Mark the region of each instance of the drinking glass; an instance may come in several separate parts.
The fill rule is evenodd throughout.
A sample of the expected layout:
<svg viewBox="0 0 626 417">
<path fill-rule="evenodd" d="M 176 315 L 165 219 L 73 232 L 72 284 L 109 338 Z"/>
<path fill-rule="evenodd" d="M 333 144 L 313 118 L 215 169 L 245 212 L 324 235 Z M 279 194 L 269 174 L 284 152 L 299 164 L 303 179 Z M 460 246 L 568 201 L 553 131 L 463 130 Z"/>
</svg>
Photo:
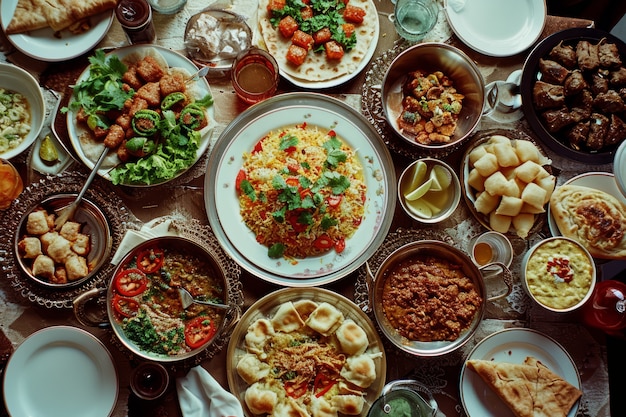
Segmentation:
<svg viewBox="0 0 626 417">
<path fill-rule="evenodd" d="M 439 9 L 436 0 L 397 0 L 395 4 L 394 13 L 394 23 L 396 30 L 401 37 L 411 42 L 417 42 L 423 39 L 428 32 L 433 28 L 437 21 Z"/>
<path fill-rule="evenodd" d="M 8 160 L 0 159 L 0 210 L 4 210 L 8 208 L 15 199 L 20 195 L 23 190 L 23 183 L 20 175 L 16 169 Z"/>
<path fill-rule="evenodd" d="M 236 94 L 244 101 L 250 104 L 254 104 L 272 96 L 275 92 L 278 86 L 279 78 L 279 69 L 276 61 L 271 54 L 262 49 L 256 47 L 252 47 L 239 53 L 232 65 L 231 78 Z"/>
</svg>

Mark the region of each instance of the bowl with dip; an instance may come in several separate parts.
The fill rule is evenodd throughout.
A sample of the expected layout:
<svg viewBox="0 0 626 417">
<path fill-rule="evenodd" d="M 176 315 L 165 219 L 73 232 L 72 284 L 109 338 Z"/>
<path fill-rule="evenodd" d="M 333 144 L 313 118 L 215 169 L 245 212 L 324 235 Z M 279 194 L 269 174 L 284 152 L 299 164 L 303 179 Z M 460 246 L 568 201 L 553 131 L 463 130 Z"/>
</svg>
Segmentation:
<svg viewBox="0 0 626 417">
<path fill-rule="evenodd" d="M 418 222 L 430 224 L 437 223 L 449 218 L 458 206 L 461 196 L 461 188 L 459 178 L 452 168 L 443 161 L 433 158 L 423 158 L 413 162 L 403 171 L 399 179 L 398 188 L 398 200 L 407 215 Z"/>
<path fill-rule="evenodd" d="M 15 65 L 0 63 L 0 131 L 4 132 L 0 142 L 0 157 L 8 160 L 18 155 L 30 147 L 39 135 L 43 127 L 45 116 L 45 102 L 43 94 L 38 82 L 30 73 Z"/>
<path fill-rule="evenodd" d="M 596 282 L 596 267 L 592 257 L 582 244 L 572 239 L 559 236 L 545 239 L 533 245 L 523 258 L 521 265 L 522 284 L 528 295 L 539 305 L 549 311 L 561 313 L 574 311 L 583 305 L 591 296 L 594 290 Z"/>
</svg>

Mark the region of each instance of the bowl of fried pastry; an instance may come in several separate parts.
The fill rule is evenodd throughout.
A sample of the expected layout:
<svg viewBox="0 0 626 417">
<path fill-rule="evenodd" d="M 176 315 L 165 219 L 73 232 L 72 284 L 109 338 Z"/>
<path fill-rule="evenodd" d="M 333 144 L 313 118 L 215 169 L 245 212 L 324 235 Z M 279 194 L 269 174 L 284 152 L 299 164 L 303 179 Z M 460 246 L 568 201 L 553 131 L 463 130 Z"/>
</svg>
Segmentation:
<svg viewBox="0 0 626 417">
<path fill-rule="evenodd" d="M 619 145 L 626 137 L 626 44 L 618 38 L 601 30 L 586 28 L 576 28 L 558 32 L 546 38 L 533 49 L 524 64 L 521 80 L 522 109 L 531 128 L 543 142 L 558 154 L 574 160 L 597 164 L 610 163 Z"/>
<path fill-rule="evenodd" d="M 39 285 L 53 289 L 61 289 L 79 286 L 92 278 L 108 259 L 111 252 L 112 240 L 110 225 L 101 209 L 87 198 L 83 198 L 72 218 L 57 230 L 54 223 L 59 211 L 75 201 L 76 193 L 52 195 L 30 208 L 22 218 L 16 231 L 14 243 L 17 262 L 23 273 Z"/>
</svg>

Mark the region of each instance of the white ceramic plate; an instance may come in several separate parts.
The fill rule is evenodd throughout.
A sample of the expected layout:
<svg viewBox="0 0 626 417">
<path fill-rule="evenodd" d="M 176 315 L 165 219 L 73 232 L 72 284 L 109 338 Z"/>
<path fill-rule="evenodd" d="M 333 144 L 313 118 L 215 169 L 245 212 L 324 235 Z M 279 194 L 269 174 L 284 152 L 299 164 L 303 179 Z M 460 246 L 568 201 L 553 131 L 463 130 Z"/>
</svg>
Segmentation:
<svg viewBox="0 0 626 417">
<path fill-rule="evenodd" d="M 88 19 L 92 28 L 80 34 L 74 34 L 67 30 L 56 33 L 50 28 L 45 28 L 21 34 L 7 35 L 9 41 L 20 51 L 33 58 L 49 62 L 64 61 L 81 55 L 91 49 L 102 40 L 110 28 L 114 15 L 114 10 L 111 9 Z M 3 29 L 8 26 L 13 16 L 18 1 L 3 1 L 0 6 L 0 16 Z"/>
<path fill-rule="evenodd" d="M 523 328 L 512 328 L 503 330 L 490 335 L 477 344 L 468 356 L 467 360 L 474 359 L 489 360 L 522 364 L 528 355 L 536 358 L 552 371 L 560 376 L 577 388 L 581 390 L 581 383 L 580 376 L 574 362 L 565 349 L 553 339 L 535 330 Z M 469 370 L 463 365 L 460 376 L 460 392 L 462 404 L 468 417 L 513 417 L 513 414 L 503 401 L 487 385 L 474 371 Z M 572 417 L 576 415 L 579 406 L 577 402 L 570 411 L 567 417 Z"/>
<path fill-rule="evenodd" d="M 223 247 L 242 267 L 268 281 L 286 286 L 308 286 L 326 283 L 343 277 L 361 266 L 382 242 L 389 228 L 395 206 L 396 180 L 392 161 L 386 146 L 366 119 L 349 106 L 338 100 L 317 93 L 290 93 L 276 96 L 253 106 L 233 120 L 220 136 L 210 156 L 205 177 L 205 204 L 211 226 Z M 332 130 L 352 149 L 358 149 L 357 155 L 364 171 L 364 177 L 367 188 L 364 218 L 354 235 L 346 241 L 346 248 L 341 254 L 331 251 L 319 256 L 309 257 L 292 262 L 282 259 L 273 259 L 268 256 L 268 249 L 256 241 L 254 233 L 244 224 L 234 186 L 235 179 L 243 163 L 243 153 L 251 151 L 256 143 L 270 131 L 304 122 Z"/>
<path fill-rule="evenodd" d="M 626 197 L 620 192 L 613 173 L 605 172 L 589 172 L 574 177 L 564 183 L 564 186 L 566 184 L 582 186 L 593 188 L 603 191 L 613 196 L 626 205 Z M 548 205 L 548 225 L 552 236 L 562 236 L 560 229 L 559 229 Z"/>
<path fill-rule="evenodd" d="M 156 49 L 166 60 L 170 68 L 174 67 L 186 69 L 191 75 L 199 70 L 194 63 L 184 56 L 178 53 L 157 45 L 144 46 L 140 45 L 136 46 L 132 45 L 117 49 L 107 54 L 107 56 L 115 55 L 122 59 L 130 54 L 137 53 L 146 48 Z M 80 136 L 85 130 L 84 126 L 79 126 L 76 122 L 76 111 L 69 111 L 67 114 L 67 122 L 69 138 L 73 148 L 79 158 L 89 169 L 93 168 L 103 146 L 100 148 L 93 147 L 90 154 L 81 146 Z M 214 110 L 214 104 L 207 109 L 210 125 L 202 131 L 202 135 L 197 152 L 196 162 L 208 148 L 215 123 Z M 113 168 L 113 164 L 118 163 L 119 159 L 111 152 L 98 172 L 99 175 L 108 180 L 112 180 L 108 172 Z M 202 96 L 206 94 L 211 94 L 209 85 L 205 77 L 201 77 L 196 82 L 197 93 Z M 89 67 L 77 78 L 76 85 L 89 77 Z M 139 184 L 123 184 L 129 186 L 147 186 Z M 177 175 L 178 177 L 184 173 L 182 172 Z"/>
<path fill-rule="evenodd" d="M 446 0 L 444 7 L 448 21 L 456 35 L 466 44 L 476 51 L 486 55 L 500 57 L 515 55 L 527 49 L 539 38 L 545 23 L 547 11 L 545 0 Z M 463 5 L 460 10 L 455 11 L 457 3 Z"/>
<path fill-rule="evenodd" d="M 4 398 L 8 412 L 13 416 L 37 416 L 50 415 L 52 409 L 56 415 L 63 416 L 98 417 L 111 415 L 116 403 L 118 392 L 118 378 L 111 354 L 98 339 L 86 331 L 71 326 L 53 326 L 38 331 L 22 342 L 9 359 L 4 375 Z"/>
</svg>

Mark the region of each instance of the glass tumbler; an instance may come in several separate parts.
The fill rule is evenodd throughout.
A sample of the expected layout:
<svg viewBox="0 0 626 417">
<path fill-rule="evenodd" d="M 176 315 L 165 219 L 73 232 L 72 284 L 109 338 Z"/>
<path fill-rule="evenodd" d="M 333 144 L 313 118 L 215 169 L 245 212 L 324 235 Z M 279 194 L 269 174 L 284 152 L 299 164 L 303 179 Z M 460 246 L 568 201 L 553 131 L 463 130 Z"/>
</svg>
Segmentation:
<svg viewBox="0 0 626 417">
<path fill-rule="evenodd" d="M 275 92 L 278 86 L 279 80 L 279 69 L 276 61 L 271 54 L 262 49 L 256 47 L 252 47 L 239 53 L 232 65 L 231 80 L 236 93 L 241 99 L 247 103 L 252 104 L 259 102 L 272 96 Z"/>
<path fill-rule="evenodd" d="M 0 210 L 4 210 L 8 208 L 15 199 L 20 195 L 23 190 L 23 183 L 21 177 L 16 169 L 8 160 L 0 159 Z"/>
<path fill-rule="evenodd" d="M 439 8 L 436 0 L 397 0 L 395 4 L 394 13 L 394 25 L 399 35 L 403 38 L 411 42 L 416 42 L 421 41 L 430 30 L 435 26 L 438 16 Z"/>
</svg>

